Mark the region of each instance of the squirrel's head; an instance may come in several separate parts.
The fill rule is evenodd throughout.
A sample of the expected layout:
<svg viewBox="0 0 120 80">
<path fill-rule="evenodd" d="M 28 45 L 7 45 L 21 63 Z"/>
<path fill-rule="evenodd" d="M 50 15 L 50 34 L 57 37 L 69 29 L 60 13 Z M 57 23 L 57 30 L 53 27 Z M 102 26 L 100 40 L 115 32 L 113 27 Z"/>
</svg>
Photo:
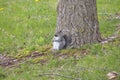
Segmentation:
<svg viewBox="0 0 120 80">
<path fill-rule="evenodd" d="M 62 37 L 63 36 L 63 32 L 61 30 L 57 32 L 56 32 L 54 36 L 57 37 Z"/>
<path fill-rule="evenodd" d="M 63 37 L 63 32 L 61 31 L 57 31 L 59 32 L 56 32 L 54 36 L 54 40 L 61 40 Z"/>
</svg>

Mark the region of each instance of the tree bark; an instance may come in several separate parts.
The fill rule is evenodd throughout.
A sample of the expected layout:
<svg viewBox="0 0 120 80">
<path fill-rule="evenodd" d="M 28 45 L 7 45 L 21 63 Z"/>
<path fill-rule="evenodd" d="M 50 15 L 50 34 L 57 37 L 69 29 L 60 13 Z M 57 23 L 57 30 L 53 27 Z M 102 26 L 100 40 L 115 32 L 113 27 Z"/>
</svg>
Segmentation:
<svg viewBox="0 0 120 80">
<path fill-rule="evenodd" d="M 66 36 L 67 38 L 67 47 L 78 48 L 85 44 L 89 44 L 99 42 L 101 41 L 101 36 L 99 30 L 98 24 L 97 9 L 96 4 L 96 0 L 59 0 L 57 8 L 57 25 L 56 32 L 60 31 L 61 29 Z"/>
</svg>

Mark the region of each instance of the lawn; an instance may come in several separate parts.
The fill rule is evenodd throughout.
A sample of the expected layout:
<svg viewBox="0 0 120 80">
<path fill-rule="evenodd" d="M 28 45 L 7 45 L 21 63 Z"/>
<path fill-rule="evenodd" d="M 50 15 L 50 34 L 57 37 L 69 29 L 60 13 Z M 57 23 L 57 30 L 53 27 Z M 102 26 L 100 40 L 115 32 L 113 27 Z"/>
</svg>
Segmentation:
<svg viewBox="0 0 120 80">
<path fill-rule="evenodd" d="M 99 44 L 85 45 L 79 49 L 73 49 L 63 50 L 56 52 L 55 53 L 51 52 L 51 45 L 52 41 L 51 41 L 55 31 L 56 23 L 56 9 L 57 1 L 55 0 L 0 0 L 0 55 L 4 54 L 8 56 L 8 55 L 13 57 L 8 57 L 9 59 L 5 56 L 6 60 L 12 61 L 16 61 L 14 63 L 10 62 L 8 64 L 2 65 L 0 63 L 0 80 L 107 80 L 107 76 L 106 76 L 108 72 L 115 71 L 119 73 L 120 75 L 120 38 L 116 38 L 116 39 L 108 43 L 104 44 Z M 120 18 L 119 19 L 116 17 L 120 17 L 120 4 L 120 0 L 97 0 L 98 14 L 100 31 L 103 38 L 110 36 L 119 29 L 120 26 L 119 21 L 120 23 Z M 118 76 L 117 80 L 120 80 L 120 76 Z"/>
</svg>

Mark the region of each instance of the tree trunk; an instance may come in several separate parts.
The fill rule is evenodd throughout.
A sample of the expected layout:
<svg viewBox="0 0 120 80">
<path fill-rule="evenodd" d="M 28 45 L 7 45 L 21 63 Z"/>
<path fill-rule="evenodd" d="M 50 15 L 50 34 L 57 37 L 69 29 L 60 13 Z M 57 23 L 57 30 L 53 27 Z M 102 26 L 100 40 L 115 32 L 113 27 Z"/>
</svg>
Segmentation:
<svg viewBox="0 0 120 80">
<path fill-rule="evenodd" d="M 101 38 L 98 25 L 97 10 L 96 4 L 96 0 L 59 0 L 57 8 L 57 25 L 56 32 L 60 31 L 61 29 L 63 32 L 67 37 L 67 47 L 78 48 L 85 44 L 89 44 L 101 41 Z"/>
</svg>

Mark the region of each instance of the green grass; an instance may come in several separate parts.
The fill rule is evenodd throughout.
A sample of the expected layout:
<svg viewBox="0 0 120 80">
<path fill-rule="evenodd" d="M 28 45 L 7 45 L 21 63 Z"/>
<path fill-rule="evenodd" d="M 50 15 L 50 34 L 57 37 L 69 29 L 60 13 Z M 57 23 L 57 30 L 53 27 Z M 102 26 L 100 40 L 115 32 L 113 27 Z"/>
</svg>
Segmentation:
<svg viewBox="0 0 120 80">
<path fill-rule="evenodd" d="M 23 58 L 22 62 L 19 63 L 14 66 L 16 67 L 8 68 L 10 67 L 3 68 L 5 67 L 0 67 L 0 80 L 74 80 L 75 78 L 79 78 L 82 80 L 107 80 L 106 74 L 111 71 L 116 71 L 120 74 L 120 67 L 119 69 L 120 61 L 120 52 L 119 47 L 120 49 L 120 43 L 119 39 L 117 39 L 112 42 L 105 44 L 99 44 L 85 45 L 79 49 L 72 49 L 64 50 L 56 52 L 56 54 L 61 54 L 63 55 L 58 57 L 53 54 L 53 53 L 48 50 L 47 49 L 52 46 L 51 45 L 51 40 L 55 31 L 56 23 L 56 7 L 57 1 L 55 0 L 39 0 L 37 3 L 33 0 L 0 0 L 0 54 L 5 54 L 14 55 L 17 59 L 28 56 L 31 52 L 35 51 L 39 51 L 41 53 L 45 54 L 45 56 L 41 56 L 34 58 Z M 113 1 L 111 0 L 97 0 L 98 12 L 100 30 L 102 37 L 107 37 L 111 35 L 115 32 L 116 26 L 119 22 L 119 20 L 113 19 L 108 19 L 110 14 L 115 15 L 116 13 L 120 13 L 120 1 L 118 0 Z M 46 62 L 41 62 L 45 57 Z M 118 76 L 118 80 L 120 79 Z M 108 13 L 107 15 L 105 14 Z"/>
<path fill-rule="evenodd" d="M 38 46 L 49 43 L 53 35 L 55 30 L 56 20 L 56 12 L 55 10 L 56 2 L 52 0 L 53 1 L 47 1 L 41 0 L 38 2 L 33 1 L 35 0 L 24 0 L 16 1 L 18 0 L 15 0 L 11 1 L 1 1 L 0 6 L 1 8 L 5 8 L 1 11 L 0 12 L 0 20 L 1 18 L 0 27 L 0 53 L 4 52 L 9 54 L 13 51 L 15 51 L 22 48 L 30 48 L 28 49 Z"/>
</svg>

